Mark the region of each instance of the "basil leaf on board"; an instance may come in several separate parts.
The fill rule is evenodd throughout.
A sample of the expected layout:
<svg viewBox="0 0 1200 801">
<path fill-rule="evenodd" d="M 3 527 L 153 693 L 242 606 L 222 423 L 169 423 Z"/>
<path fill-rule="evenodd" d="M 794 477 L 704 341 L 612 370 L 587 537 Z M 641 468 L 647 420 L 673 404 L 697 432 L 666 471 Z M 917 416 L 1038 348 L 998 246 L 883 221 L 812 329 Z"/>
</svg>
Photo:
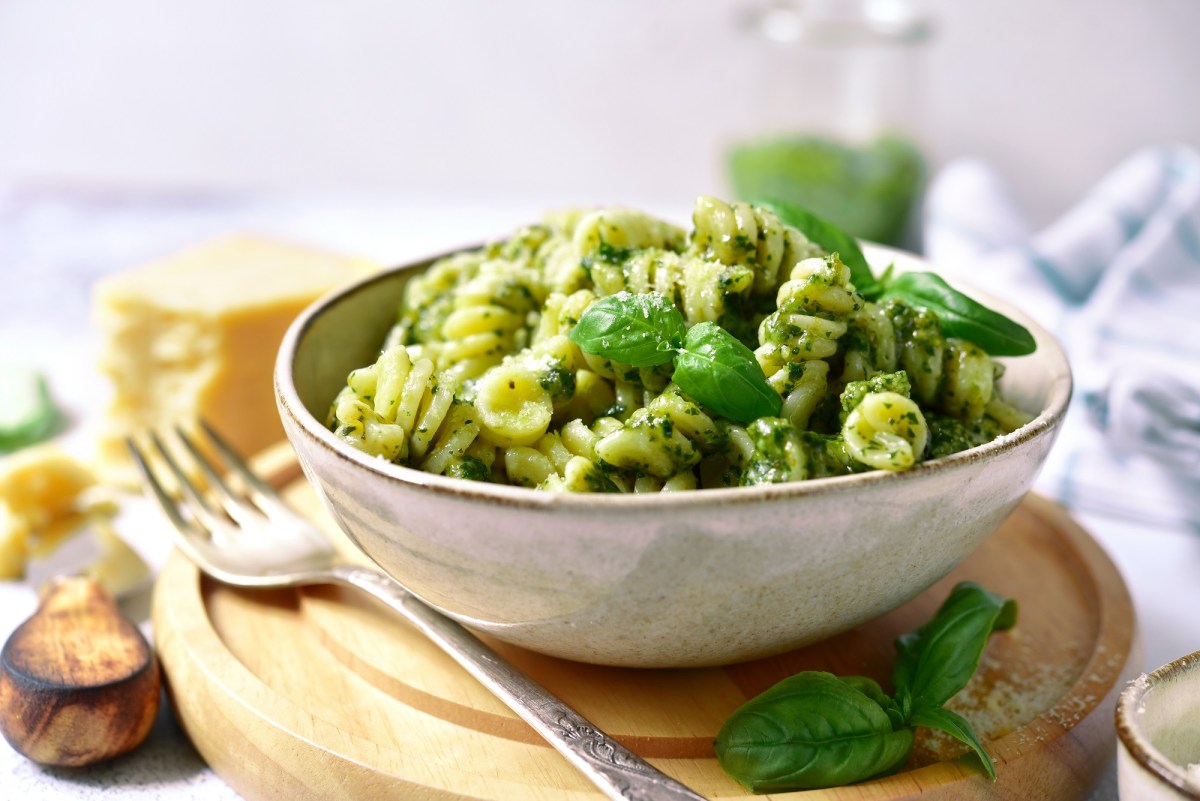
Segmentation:
<svg viewBox="0 0 1200 801">
<path fill-rule="evenodd" d="M 933 709 L 923 710 L 914 714 L 910 720 L 911 725 L 942 731 L 948 734 L 971 747 L 978 756 L 990 779 L 995 781 L 997 777 L 994 763 L 967 720 L 952 710 L 939 707 Z"/>
<path fill-rule="evenodd" d="M 894 699 L 886 694 L 875 680 L 862 676 L 844 676 L 839 678 L 847 684 L 868 696 L 883 708 L 891 720 L 894 728 L 898 730 L 909 726 Z"/>
<path fill-rule="evenodd" d="M 887 278 L 882 287 L 881 298 L 896 297 L 917 306 L 927 307 L 937 314 L 945 336 L 964 339 L 974 343 L 993 356 L 1018 356 L 1033 353 L 1036 349 L 1036 343 L 1031 333 L 1023 326 L 952 288 L 937 274 L 929 272 L 906 272 Z"/>
<path fill-rule="evenodd" d="M 738 708 L 719 730 L 714 745 L 719 762 L 727 773 L 753 792 L 765 792 L 823 788 L 853 783 L 900 768 L 908 758 L 913 744 L 913 731 L 905 726 L 897 730 L 881 703 L 846 680 L 825 672 L 805 671 L 785 679 Z"/>
<path fill-rule="evenodd" d="M 898 706 L 910 723 L 914 716 L 939 708 L 965 686 L 978 667 L 983 651 L 992 632 L 1011 628 L 1016 623 L 1017 607 L 1015 600 L 997 595 L 972 582 L 961 582 L 956 586 L 931 620 L 896 640 L 897 659 L 892 676 Z"/>
<path fill-rule="evenodd" d="M 714 743 L 719 763 L 728 774 L 755 792 L 802 790 L 853 783 L 901 769 L 911 752 L 915 726 L 940 730 L 967 744 L 978 756 L 989 778 L 996 780 L 995 766 L 967 719 L 941 705 L 965 686 L 977 667 L 989 634 L 1016 624 L 1017 604 L 968 581 L 957 584 L 933 618 L 920 628 L 895 640 L 897 660 L 893 676 L 897 696 L 889 697 L 874 680 L 863 676 L 839 677 L 820 671 L 805 671 L 784 680 L 739 707 L 722 726 Z"/>
<path fill-rule="evenodd" d="M 735 422 L 747 423 L 762 417 L 776 417 L 781 411 L 782 399 L 770 386 L 752 351 L 727 331 L 710 321 L 694 325 L 687 333 L 683 347 L 675 356 L 674 380 L 686 395 L 719 415 Z"/>
<path fill-rule="evenodd" d="M 856 240 L 835 225 L 794 204 L 772 199 L 752 200 L 752 205 L 763 207 L 773 211 L 783 223 L 797 229 L 811 241 L 829 253 L 838 253 L 842 262 L 849 268 L 852 282 L 856 290 L 870 301 L 876 298 L 881 288 Z"/>
<path fill-rule="evenodd" d="M 649 367 L 669 362 L 674 356 L 674 350 L 682 343 L 686 326 L 683 316 L 666 296 L 656 292 L 640 294 L 621 292 L 596 300 L 585 312 L 568 336 L 584 351 L 635 367 Z M 661 347 L 664 342 L 670 344 L 668 348 Z"/>
</svg>

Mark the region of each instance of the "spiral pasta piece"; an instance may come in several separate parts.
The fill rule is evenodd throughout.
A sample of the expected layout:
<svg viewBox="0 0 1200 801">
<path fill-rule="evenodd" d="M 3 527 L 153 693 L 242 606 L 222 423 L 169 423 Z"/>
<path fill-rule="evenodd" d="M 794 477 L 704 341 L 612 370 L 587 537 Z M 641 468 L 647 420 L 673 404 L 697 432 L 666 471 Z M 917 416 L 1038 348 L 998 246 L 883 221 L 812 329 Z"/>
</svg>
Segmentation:
<svg viewBox="0 0 1200 801">
<path fill-rule="evenodd" d="M 849 334 L 844 338 L 842 371 L 837 380 L 845 384 L 901 369 L 907 374 L 913 399 L 921 406 L 977 427 L 986 419 L 991 419 L 1000 432 L 1010 431 L 1029 421 L 1030 416 L 1006 403 L 997 395 L 996 386 L 1001 370 L 997 362 L 978 346 L 963 340 L 943 337 L 937 316 L 926 309 L 914 308 L 901 300 L 893 299 L 881 304 L 867 303 L 851 317 Z M 985 441 L 995 435 L 990 426 L 979 430 L 972 440 Z"/>
<path fill-rule="evenodd" d="M 850 282 L 849 271 L 835 255 L 828 258 L 808 258 L 796 264 L 778 291 L 777 310 L 764 319 L 759 328 L 760 345 L 754 353 L 770 385 L 784 398 L 785 418 L 798 428 L 806 428 L 811 415 L 825 397 L 829 367 L 827 360 L 837 353 L 839 341 L 848 330 L 848 319 L 864 303 Z"/>
<path fill-rule="evenodd" d="M 944 384 L 940 399 L 942 408 L 950 415 L 971 423 L 980 421 L 993 397 L 994 385 L 994 368 L 992 360 L 985 351 L 972 343 L 957 339 L 948 339 L 944 373 Z"/>
<path fill-rule="evenodd" d="M 725 323 L 731 314 L 740 312 L 747 303 L 755 280 L 754 270 L 744 265 L 728 265 L 713 259 L 658 250 L 646 250 L 635 253 L 618 262 L 591 265 L 591 275 L 597 295 L 604 296 L 625 292 L 640 294 L 657 292 L 672 300 L 680 309 L 689 325 L 705 322 Z"/>
<path fill-rule="evenodd" d="M 602 438 L 594 447 L 597 458 L 611 468 L 666 481 L 695 467 L 705 453 L 717 452 L 728 443 L 723 429 L 697 405 L 673 387 L 666 391 L 632 414 L 622 427 Z"/>
<path fill-rule="evenodd" d="M 632 483 L 617 476 L 610 476 L 596 457 L 595 446 L 603 437 L 622 427 L 620 422 L 608 417 L 597 419 L 591 427 L 577 419 L 565 424 L 560 431 L 548 433 L 535 444 L 534 449 L 538 456 L 526 452 L 517 454 L 513 461 L 505 463 L 517 473 L 509 475 L 509 482 L 516 483 L 538 480 L 540 489 L 573 492 L 632 492 Z M 543 472 L 548 465 L 552 470 L 542 478 Z"/>
<path fill-rule="evenodd" d="M 752 448 L 745 461 L 740 483 L 746 486 L 804 480 L 808 476 L 808 454 L 799 439 L 797 429 L 789 422 L 781 418 L 762 418 L 750 424 L 746 430 Z"/>
<path fill-rule="evenodd" d="M 582 217 L 574 227 L 572 235 L 574 245 L 582 259 L 600 262 L 621 260 L 629 251 L 649 248 L 679 251 L 684 246 L 687 236 L 683 229 L 636 210 L 619 208 L 596 210 Z"/>
<path fill-rule="evenodd" d="M 797 263 L 805 259 L 824 255 L 823 251 L 796 229 L 783 225 L 775 214 L 769 210 L 742 202 L 728 203 L 712 197 L 700 196 L 694 205 L 693 220 L 692 250 L 726 265 L 745 265 L 754 269 L 753 292 L 759 295 L 771 295 L 777 291 L 780 278 L 786 276 Z"/>
<path fill-rule="evenodd" d="M 759 329 L 760 351 L 771 356 L 778 354 L 786 362 L 794 359 L 827 359 L 837 351 L 837 340 L 848 331 L 848 318 L 862 303 L 849 281 L 849 270 L 834 257 L 827 259 L 808 259 L 797 264 L 778 292 L 777 309 L 763 320 Z"/>
<path fill-rule="evenodd" d="M 896 369 L 898 358 L 897 335 L 895 327 L 885 308 L 876 303 L 866 302 L 849 316 L 848 330 L 843 349 L 843 368 L 841 378 L 844 382 L 864 380 L 879 372 L 891 373 Z"/>
<path fill-rule="evenodd" d="M 374 364 L 353 371 L 331 407 L 329 423 L 339 437 L 358 448 L 399 464 L 409 464 L 433 472 L 444 472 L 465 453 L 479 433 L 473 406 L 455 401 L 456 385 L 449 374 L 435 375 L 432 362 L 427 359 L 412 360 L 407 347 L 395 346 L 383 352 Z"/>
<path fill-rule="evenodd" d="M 887 310 L 894 327 L 897 352 L 896 365 L 907 373 L 911 383 L 913 396 L 920 404 L 928 406 L 936 402 L 941 391 L 945 360 L 946 343 L 936 315 L 926 309 L 915 309 L 903 302 L 894 300 L 887 303 Z"/>
<path fill-rule="evenodd" d="M 842 428 L 842 435 L 851 456 L 856 460 L 872 468 L 893 471 L 907 469 L 923 458 L 928 438 L 928 426 L 918 405 L 905 395 L 893 392 L 874 392 L 867 394 L 848 416 Z"/>
</svg>

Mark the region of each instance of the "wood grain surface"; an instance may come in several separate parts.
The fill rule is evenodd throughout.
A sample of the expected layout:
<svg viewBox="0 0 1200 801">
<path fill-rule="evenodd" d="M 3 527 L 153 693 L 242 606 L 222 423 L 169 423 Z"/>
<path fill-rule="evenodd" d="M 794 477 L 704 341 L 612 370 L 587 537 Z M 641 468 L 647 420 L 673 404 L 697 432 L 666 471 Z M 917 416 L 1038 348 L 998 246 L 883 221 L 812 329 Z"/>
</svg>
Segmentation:
<svg viewBox="0 0 1200 801">
<path fill-rule="evenodd" d="M 38 610 L 13 632 L 0 651 L 0 733 L 22 754 L 43 765 L 78 767 L 104 761 L 128 752 L 146 740 L 157 714 L 161 695 L 161 676 L 156 656 L 139 629 L 125 617 L 106 590 L 88 577 L 72 576 L 57 579 L 42 588 Z"/>
<path fill-rule="evenodd" d="M 1141 670 L 1130 598 L 1121 577 L 1100 547 L 1055 504 L 1031 496 L 987 542 L 948 577 L 897 610 L 831 640 L 777 657 L 725 667 L 681 670 L 639 670 L 592 666 L 547 657 L 495 642 L 498 650 L 621 742 L 710 799 L 787 797 L 809 801 L 865 801 L 869 799 L 1078 799 L 1087 794 L 1116 754 L 1112 709 L 1121 686 Z M 153 607 L 156 640 L 177 717 L 197 748 L 219 775 L 248 799 L 593 799 L 600 795 L 525 724 L 412 628 L 360 593 L 331 587 L 266 592 L 240 591 L 209 581 L 177 553 L 160 576 Z M 1019 601 L 1021 617 L 1013 631 L 993 636 L 976 677 L 949 705 L 971 721 L 997 762 L 998 782 L 989 782 L 962 746 L 922 730 L 906 770 L 884 779 L 829 790 L 754 796 L 724 774 L 714 757 L 711 742 L 722 722 L 743 701 L 796 671 L 811 669 L 872 676 L 888 687 L 895 637 L 928 620 L 956 580 L 971 579 Z M 294 468 L 283 469 L 290 500 L 331 532 L 337 531 Z"/>
</svg>

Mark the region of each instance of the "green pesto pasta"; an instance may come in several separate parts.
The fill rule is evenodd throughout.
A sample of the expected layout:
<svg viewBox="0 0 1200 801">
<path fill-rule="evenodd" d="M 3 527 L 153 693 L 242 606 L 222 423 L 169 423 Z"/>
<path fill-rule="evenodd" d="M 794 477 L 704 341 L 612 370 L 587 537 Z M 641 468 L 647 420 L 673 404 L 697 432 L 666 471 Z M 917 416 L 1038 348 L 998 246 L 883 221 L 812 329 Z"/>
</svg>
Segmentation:
<svg viewBox="0 0 1200 801">
<path fill-rule="evenodd" d="M 555 491 L 586 492 L 659 492 L 784 482 L 878 470 L 899 470 L 986 442 L 1027 422 L 1031 416 L 1002 400 L 996 386 L 1003 368 L 974 343 L 943 336 L 936 313 L 895 298 L 870 302 L 856 290 L 848 267 L 765 208 L 701 196 L 694 206 L 691 230 L 634 210 L 622 208 L 559 211 L 501 241 L 440 259 L 408 282 L 397 318 L 375 362 L 353 371 L 332 403 L 327 423 L 337 436 L 363 451 L 401 465 L 455 477 Z M 761 369 L 769 397 L 779 396 L 779 415 L 728 420 L 682 389 L 703 394 L 677 374 L 669 353 L 633 366 L 581 348 L 571 334 L 598 300 L 651 295 L 689 328 L 715 323 L 745 345 L 755 375 Z M 650 355 L 679 343 L 649 343 Z"/>
</svg>

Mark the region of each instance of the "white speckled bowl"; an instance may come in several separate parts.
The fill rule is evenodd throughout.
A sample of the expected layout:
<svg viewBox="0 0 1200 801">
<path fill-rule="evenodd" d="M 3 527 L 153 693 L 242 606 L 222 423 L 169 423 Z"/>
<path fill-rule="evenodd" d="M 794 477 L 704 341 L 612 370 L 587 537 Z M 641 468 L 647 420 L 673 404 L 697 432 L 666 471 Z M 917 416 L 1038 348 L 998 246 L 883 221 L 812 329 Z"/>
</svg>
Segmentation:
<svg viewBox="0 0 1200 801">
<path fill-rule="evenodd" d="M 780 485 L 650 495 L 570 495 L 451 479 L 395 465 L 359 452 L 338 440 L 323 424 L 329 405 L 351 369 L 371 363 L 395 314 L 405 281 L 428 261 L 387 271 L 317 302 L 296 320 L 282 344 L 274 377 L 283 424 L 307 476 L 339 523 L 370 558 L 422 599 L 465 624 L 535 651 L 588 662 L 645 667 L 723 664 L 777 653 L 845 631 L 903 603 L 946 574 L 1000 525 L 1029 489 L 1056 437 L 1071 393 L 1071 376 L 1064 354 L 1051 336 L 1013 308 L 988 298 L 984 300 L 1028 326 L 1039 342 L 1036 354 L 1011 361 L 1004 378 L 1006 396 L 1039 415 L 1031 424 L 984 446 L 895 474 L 878 472 Z M 900 269 L 924 266 L 918 258 L 897 252 L 868 247 L 867 257 L 877 269 L 894 259 Z"/>
<path fill-rule="evenodd" d="M 1119 745 L 1117 765 L 1119 796 L 1124 801 L 1200 801 L 1200 652 L 1195 652 L 1139 677 L 1124 690 L 1118 700 L 1115 716 Z"/>
</svg>

